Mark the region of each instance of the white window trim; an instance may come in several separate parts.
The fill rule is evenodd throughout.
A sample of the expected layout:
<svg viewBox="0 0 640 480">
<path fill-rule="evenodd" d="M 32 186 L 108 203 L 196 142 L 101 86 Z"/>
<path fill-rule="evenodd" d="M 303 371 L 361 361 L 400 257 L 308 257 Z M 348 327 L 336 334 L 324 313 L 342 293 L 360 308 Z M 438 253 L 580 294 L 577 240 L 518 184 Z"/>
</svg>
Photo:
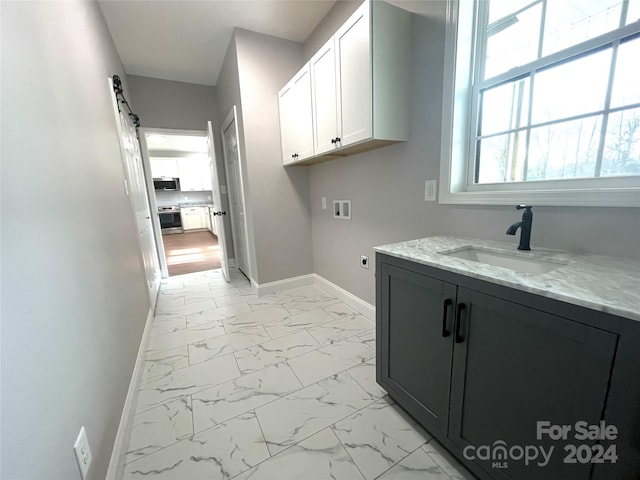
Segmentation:
<svg viewBox="0 0 640 480">
<path fill-rule="evenodd" d="M 474 0 L 448 0 L 446 9 L 442 120 L 442 131 L 439 203 L 449 204 L 503 205 L 524 204 L 565 206 L 640 207 L 640 180 L 636 177 L 607 178 L 599 179 L 577 179 L 513 183 L 496 185 L 493 191 L 491 185 L 483 185 L 481 189 L 475 188 L 471 189 L 467 186 L 468 170 L 468 139 L 465 134 L 470 130 L 462 124 L 469 119 L 469 115 L 462 111 L 461 102 L 454 102 L 455 96 L 466 96 L 470 87 L 471 67 L 469 60 L 474 36 L 471 28 L 466 29 L 468 38 L 458 39 L 458 24 L 473 25 L 473 8 L 460 8 L 461 3 L 468 4 Z"/>
</svg>

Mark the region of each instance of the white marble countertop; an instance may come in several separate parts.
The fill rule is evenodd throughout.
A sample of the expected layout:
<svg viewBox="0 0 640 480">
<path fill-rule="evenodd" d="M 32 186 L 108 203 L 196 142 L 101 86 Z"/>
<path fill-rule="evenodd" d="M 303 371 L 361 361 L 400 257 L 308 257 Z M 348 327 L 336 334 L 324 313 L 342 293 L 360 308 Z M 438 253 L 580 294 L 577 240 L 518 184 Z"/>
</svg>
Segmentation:
<svg viewBox="0 0 640 480">
<path fill-rule="evenodd" d="M 534 247 L 528 252 L 519 252 L 515 245 L 499 242 L 478 239 L 458 237 L 429 237 L 373 248 L 377 252 L 513 288 L 542 296 L 640 321 L 640 261 L 631 259 L 588 254 L 575 254 L 568 252 Z M 448 252 L 459 250 L 471 246 L 496 252 L 506 252 L 519 257 L 557 263 L 558 267 L 546 273 L 536 274 L 526 273 L 442 254 Z"/>
</svg>

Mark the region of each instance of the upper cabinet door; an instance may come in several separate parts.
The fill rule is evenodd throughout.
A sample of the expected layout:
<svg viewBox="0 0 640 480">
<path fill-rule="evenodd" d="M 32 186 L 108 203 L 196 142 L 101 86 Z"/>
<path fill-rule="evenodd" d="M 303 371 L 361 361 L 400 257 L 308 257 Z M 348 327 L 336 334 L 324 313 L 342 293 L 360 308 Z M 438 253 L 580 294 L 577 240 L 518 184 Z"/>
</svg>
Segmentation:
<svg viewBox="0 0 640 480">
<path fill-rule="evenodd" d="M 313 156 L 314 152 L 310 70 L 307 63 L 279 93 L 279 100 L 282 158 L 284 166 Z"/>
<path fill-rule="evenodd" d="M 201 190 L 206 191 L 211 191 L 212 189 L 211 167 L 209 158 L 205 157 L 196 159 L 197 167 L 199 174 Z"/>
<path fill-rule="evenodd" d="M 280 92 L 279 97 L 280 127 L 281 129 L 281 137 L 282 159 L 284 165 L 290 164 L 295 162 L 296 145 L 297 141 L 296 136 L 297 134 L 295 124 L 296 108 L 296 104 L 294 82 L 290 81 Z"/>
<path fill-rule="evenodd" d="M 155 178 L 166 177 L 173 178 L 178 177 L 178 169 L 177 162 L 175 158 L 151 158 L 150 160 L 152 175 Z"/>
<path fill-rule="evenodd" d="M 178 166 L 180 182 L 180 187 L 181 191 L 200 191 L 211 190 L 211 176 L 209 168 L 209 162 L 207 158 L 190 158 L 187 157 L 178 159 Z"/>
<path fill-rule="evenodd" d="M 296 105 L 295 130 L 297 162 L 314 155 L 313 129 L 312 110 L 311 87 L 311 82 L 309 66 L 307 63 L 293 79 Z"/>
<path fill-rule="evenodd" d="M 372 45 L 371 38 L 370 5 L 366 1 L 337 32 L 335 37 L 336 47 L 336 62 L 338 85 L 338 113 L 341 123 L 340 146 L 345 146 L 372 137 L 372 73 Z"/>
<path fill-rule="evenodd" d="M 316 155 L 335 149 L 339 144 L 334 141 L 339 135 L 339 126 L 337 104 L 336 60 L 334 38 L 331 38 L 310 60 L 313 113 L 313 140 Z"/>
</svg>

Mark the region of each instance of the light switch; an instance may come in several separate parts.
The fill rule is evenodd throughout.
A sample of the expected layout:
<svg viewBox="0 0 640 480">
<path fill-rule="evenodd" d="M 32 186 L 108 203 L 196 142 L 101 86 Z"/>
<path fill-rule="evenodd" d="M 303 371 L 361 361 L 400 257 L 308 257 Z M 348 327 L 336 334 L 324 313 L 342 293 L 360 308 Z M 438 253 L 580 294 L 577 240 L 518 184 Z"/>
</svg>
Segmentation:
<svg viewBox="0 0 640 480">
<path fill-rule="evenodd" d="M 322 209 L 327 209 L 327 199 L 326 197 L 322 197 L 321 201 Z"/>
<path fill-rule="evenodd" d="M 437 184 L 437 180 L 429 180 L 425 181 L 425 195 L 424 200 L 427 201 L 436 201 Z"/>
</svg>

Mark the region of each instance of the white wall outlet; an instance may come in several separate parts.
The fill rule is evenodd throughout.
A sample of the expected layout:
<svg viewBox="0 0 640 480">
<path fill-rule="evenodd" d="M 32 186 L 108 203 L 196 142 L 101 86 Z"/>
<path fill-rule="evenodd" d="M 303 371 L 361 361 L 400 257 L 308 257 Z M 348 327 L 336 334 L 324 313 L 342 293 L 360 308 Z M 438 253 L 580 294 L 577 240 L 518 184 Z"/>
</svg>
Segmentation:
<svg viewBox="0 0 640 480">
<path fill-rule="evenodd" d="M 361 255 L 360 260 L 360 266 L 363 268 L 368 269 L 369 267 L 369 257 L 364 255 Z"/>
<path fill-rule="evenodd" d="M 333 204 L 334 206 L 334 218 L 349 220 L 351 219 L 351 200 L 334 200 Z"/>
<path fill-rule="evenodd" d="M 82 479 L 85 479 L 89 470 L 92 458 L 90 449 L 84 426 L 81 429 L 76 441 L 74 445 L 74 449 L 76 457 L 81 473 Z"/>
<path fill-rule="evenodd" d="M 425 182 L 425 195 L 424 200 L 427 201 L 436 201 L 437 189 L 437 181 L 435 180 L 428 180 L 426 181 Z"/>
<path fill-rule="evenodd" d="M 226 185 L 220 185 L 220 190 L 221 194 L 227 194 L 227 190 Z"/>
<path fill-rule="evenodd" d="M 327 199 L 326 197 L 322 197 L 321 201 L 322 209 L 327 209 Z"/>
</svg>

